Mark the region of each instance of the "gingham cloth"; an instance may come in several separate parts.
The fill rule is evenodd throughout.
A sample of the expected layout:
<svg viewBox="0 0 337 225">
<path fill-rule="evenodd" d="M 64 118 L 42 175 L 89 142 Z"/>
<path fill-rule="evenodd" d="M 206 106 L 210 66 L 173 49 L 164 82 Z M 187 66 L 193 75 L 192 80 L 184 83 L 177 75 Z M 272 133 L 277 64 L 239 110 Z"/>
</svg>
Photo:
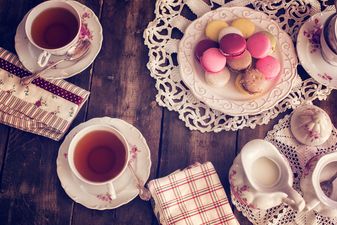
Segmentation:
<svg viewBox="0 0 337 225">
<path fill-rule="evenodd" d="M 31 75 L 31 72 L 25 70 L 16 55 L 9 52 L 0 47 L 0 122 L 7 125 L 29 132 L 44 136 L 58 141 L 64 134 L 89 96 L 89 92 L 63 80 L 45 80 L 41 78 L 37 78 L 30 85 L 20 85 L 20 78 Z"/>
<path fill-rule="evenodd" d="M 149 182 L 148 187 L 152 195 L 155 204 L 154 209 L 156 215 L 160 223 L 164 225 L 216 225 L 220 224 L 227 225 L 235 225 L 239 224 L 233 213 L 222 185 L 221 184 L 218 176 L 211 162 L 207 162 L 204 164 L 197 164 L 191 167 L 181 171 L 175 172 L 165 177 L 153 180 Z"/>
</svg>

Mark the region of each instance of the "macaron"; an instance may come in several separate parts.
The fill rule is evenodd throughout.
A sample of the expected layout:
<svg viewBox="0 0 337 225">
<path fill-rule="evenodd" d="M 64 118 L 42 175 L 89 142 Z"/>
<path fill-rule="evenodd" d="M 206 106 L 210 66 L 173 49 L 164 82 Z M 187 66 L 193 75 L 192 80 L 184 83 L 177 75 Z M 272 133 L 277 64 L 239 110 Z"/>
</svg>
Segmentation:
<svg viewBox="0 0 337 225">
<path fill-rule="evenodd" d="M 251 21 L 248 19 L 242 18 L 238 18 L 233 21 L 231 25 L 232 26 L 240 30 L 245 38 L 247 38 L 254 34 L 255 30 L 255 24 Z"/>
<path fill-rule="evenodd" d="M 246 41 L 242 36 L 235 33 L 229 33 L 231 34 L 226 34 L 220 41 L 220 49 L 223 54 L 227 57 L 233 57 L 240 56 L 246 49 Z"/>
<path fill-rule="evenodd" d="M 196 45 L 194 49 L 195 55 L 198 60 L 200 60 L 203 54 L 207 49 L 212 48 L 219 48 L 219 46 L 218 42 L 213 41 L 209 39 L 206 39 L 199 41 L 197 45 Z"/>
<path fill-rule="evenodd" d="M 227 67 L 223 67 L 225 68 L 216 73 L 207 72 L 206 70 L 205 75 L 205 80 L 210 86 L 220 88 L 220 87 L 224 87 L 228 82 L 230 79 L 230 72 Z"/>
<path fill-rule="evenodd" d="M 227 64 L 234 72 L 238 72 L 246 69 L 250 67 L 252 63 L 252 57 L 249 51 L 245 50 L 243 54 L 239 56 L 227 59 Z"/>
<path fill-rule="evenodd" d="M 263 58 L 258 60 L 257 59 L 256 66 L 255 64 L 257 70 L 258 70 L 264 75 L 267 80 L 273 79 L 278 76 L 279 73 L 281 69 L 281 67 L 280 63 L 277 59 L 272 56 L 267 56 Z"/>
<path fill-rule="evenodd" d="M 262 31 L 260 32 L 268 36 L 269 39 L 271 43 L 271 48 L 273 53 L 276 49 L 277 41 L 274 35 L 273 36 L 270 32 L 266 31 Z"/>
<path fill-rule="evenodd" d="M 210 48 L 204 52 L 201 58 L 201 64 L 206 71 L 209 72 L 215 73 L 220 71 L 225 67 L 226 63 L 226 57 L 222 54 L 218 48 Z"/>
<path fill-rule="evenodd" d="M 214 41 L 216 41 L 218 40 L 219 32 L 224 28 L 228 26 L 227 22 L 226 22 L 223 20 L 214 20 L 210 22 L 209 22 L 206 27 L 205 30 L 205 35 L 210 39 Z"/>
<path fill-rule="evenodd" d="M 268 83 L 264 77 L 262 73 L 255 69 L 249 69 L 245 71 L 245 73 L 239 75 L 236 82 L 235 83 L 239 89 L 239 90 L 243 91 L 242 90 L 250 95 L 254 95 L 262 93 L 266 91 L 268 87 Z"/>
<path fill-rule="evenodd" d="M 226 35 L 231 33 L 235 33 L 241 36 L 243 36 L 242 32 L 238 29 L 234 27 L 230 26 L 227 27 L 222 29 L 219 33 L 218 41 L 220 42 L 221 38 Z"/>
<path fill-rule="evenodd" d="M 257 59 L 266 57 L 271 51 L 271 43 L 267 35 L 263 33 L 259 32 L 252 35 L 247 41 L 247 48 L 250 53 L 251 53 L 252 57 L 257 58 Z"/>
</svg>

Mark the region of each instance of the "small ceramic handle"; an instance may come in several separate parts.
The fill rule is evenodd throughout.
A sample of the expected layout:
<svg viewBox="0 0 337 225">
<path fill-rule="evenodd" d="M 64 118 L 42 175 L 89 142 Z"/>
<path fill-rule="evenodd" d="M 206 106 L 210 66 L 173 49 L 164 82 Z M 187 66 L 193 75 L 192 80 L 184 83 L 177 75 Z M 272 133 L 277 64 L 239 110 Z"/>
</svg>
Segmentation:
<svg viewBox="0 0 337 225">
<path fill-rule="evenodd" d="M 305 207 L 305 202 L 302 196 L 296 191 L 293 188 L 289 187 L 288 188 L 285 193 L 289 196 L 288 197 L 283 199 L 284 204 L 285 203 L 295 210 L 299 211 L 299 212 L 303 210 Z"/>
<path fill-rule="evenodd" d="M 51 55 L 49 52 L 45 51 L 44 51 L 39 55 L 37 63 L 40 67 L 45 67 L 47 64 Z"/>
<path fill-rule="evenodd" d="M 108 192 L 111 198 L 112 199 L 116 199 L 117 195 L 116 197 L 116 192 L 114 187 L 112 183 L 113 182 L 110 182 L 106 185 L 108 185 Z"/>
<path fill-rule="evenodd" d="M 308 210 L 309 211 L 315 208 L 320 202 L 318 199 L 312 199 L 311 201 L 306 203 L 306 208 L 305 206 L 306 210 Z"/>
</svg>

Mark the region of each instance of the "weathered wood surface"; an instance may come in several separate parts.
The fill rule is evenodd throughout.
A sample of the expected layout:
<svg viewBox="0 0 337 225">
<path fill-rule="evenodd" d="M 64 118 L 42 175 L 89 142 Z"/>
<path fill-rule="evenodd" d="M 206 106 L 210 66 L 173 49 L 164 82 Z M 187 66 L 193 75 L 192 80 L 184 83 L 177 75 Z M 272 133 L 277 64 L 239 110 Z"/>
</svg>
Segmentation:
<svg viewBox="0 0 337 225">
<path fill-rule="evenodd" d="M 246 129 L 236 132 L 207 133 L 203 134 L 196 131 L 190 131 L 178 118 L 178 114 L 159 107 L 155 102 L 156 89 L 154 80 L 149 76 L 149 72 L 146 68 L 147 59 L 147 49 L 143 43 L 142 32 L 153 18 L 154 0 L 121 1 L 95 0 L 82 0 L 81 2 L 91 8 L 100 19 L 104 32 L 104 40 L 102 50 L 92 65 L 79 75 L 68 80 L 73 83 L 91 91 L 90 99 L 81 111 L 74 122 L 72 127 L 91 118 L 104 116 L 117 117 L 127 121 L 139 128 L 145 137 L 151 150 L 152 167 L 151 172 L 151 178 L 160 177 L 199 161 L 199 162 L 212 161 L 229 196 L 228 172 L 233 160 L 245 143 L 254 138 L 263 138 L 281 116 L 264 126 L 258 126 L 254 130 Z M 61 186 L 56 173 L 56 160 L 58 149 L 62 141 L 58 142 L 14 129 L 0 124 L 0 224 L 18 224 L 22 225 L 41 224 L 115 224 L 119 225 L 158 224 L 153 214 L 150 203 L 144 202 L 137 198 L 130 203 L 114 210 L 98 211 L 88 209 L 74 202 L 66 195 Z M 29 1 L 16 0 L 14 5 L 12 0 L 0 0 L 0 46 L 14 52 L 14 39 L 16 28 L 24 15 L 42 0 Z M 332 118 L 334 124 L 337 124 L 336 90 L 326 101 L 316 103 L 327 111 Z M 241 224 L 250 224 L 241 214 L 234 209 L 235 213 Z"/>
</svg>

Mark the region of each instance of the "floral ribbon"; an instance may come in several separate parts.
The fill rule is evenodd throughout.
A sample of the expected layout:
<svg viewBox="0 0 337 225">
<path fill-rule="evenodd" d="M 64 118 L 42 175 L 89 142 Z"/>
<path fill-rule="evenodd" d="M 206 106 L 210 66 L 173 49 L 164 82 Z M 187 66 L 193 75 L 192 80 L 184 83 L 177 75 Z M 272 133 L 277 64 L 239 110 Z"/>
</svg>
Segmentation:
<svg viewBox="0 0 337 225">
<path fill-rule="evenodd" d="M 32 81 L 32 85 L 33 84 L 47 91 L 51 92 L 51 93 L 67 100 L 75 104 L 79 105 L 83 102 L 83 98 L 52 83 L 48 81 L 41 78 L 37 78 Z M 1 58 L 0 59 L 0 68 L 5 70 L 21 78 L 24 77 L 31 75 L 32 73 L 17 66 Z"/>
</svg>

